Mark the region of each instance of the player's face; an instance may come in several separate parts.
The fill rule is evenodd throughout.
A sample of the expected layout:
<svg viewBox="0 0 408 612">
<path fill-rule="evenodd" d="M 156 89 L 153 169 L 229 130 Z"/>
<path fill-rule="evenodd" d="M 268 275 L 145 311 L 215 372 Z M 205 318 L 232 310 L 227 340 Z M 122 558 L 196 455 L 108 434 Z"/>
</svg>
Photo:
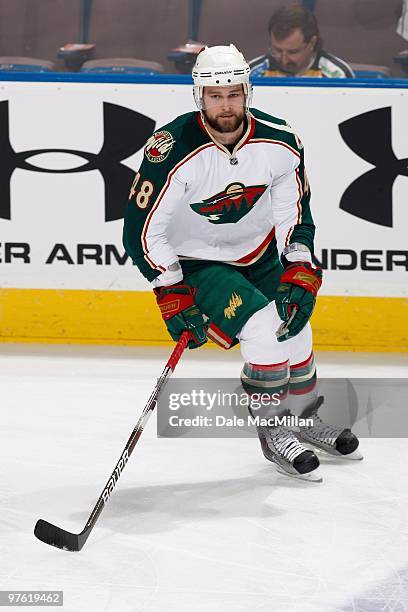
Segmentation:
<svg viewBox="0 0 408 612">
<path fill-rule="evenodd" d="M 302 31 L 298 27 L 282 40 L 277 40 L 273 34 L 271 34 L 271 43 L 270 52 L 284 71 L 288 72 L 295 75 L 300 74 L 310 65 L 315 49 L 317 37 L 313 36 L 309 42 L 305 41 Z"/>
<path fill-rule="evenodd" d="M 236 131 L 243 122 L 245 114 L 245 96 L 242 85 L 233 85 L 235 86 L 204 87 L 203 96 L 203 112 L 207 122 L 215 130 L 222 133 Z"/>
</svg>

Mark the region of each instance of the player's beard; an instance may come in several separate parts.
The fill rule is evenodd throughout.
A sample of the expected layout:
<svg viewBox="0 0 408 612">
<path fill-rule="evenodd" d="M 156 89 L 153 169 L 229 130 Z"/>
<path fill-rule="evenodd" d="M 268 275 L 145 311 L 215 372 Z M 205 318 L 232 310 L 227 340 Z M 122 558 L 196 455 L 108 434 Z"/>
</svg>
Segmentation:
<svg viewBox="0 0 408 612">
<path fill-rule="evenodd" d="M 243 108 L 239 111 L 231 111 L 228 113 L 220 114 L 215 117 L 210 117 L 204 109 L 203 113 L 207 123 L 215 130 L 221 133 L 227 133 L 234 132 L 239 129 L 242 124 L 244 120 L 245 113 Z"/>
</svg>

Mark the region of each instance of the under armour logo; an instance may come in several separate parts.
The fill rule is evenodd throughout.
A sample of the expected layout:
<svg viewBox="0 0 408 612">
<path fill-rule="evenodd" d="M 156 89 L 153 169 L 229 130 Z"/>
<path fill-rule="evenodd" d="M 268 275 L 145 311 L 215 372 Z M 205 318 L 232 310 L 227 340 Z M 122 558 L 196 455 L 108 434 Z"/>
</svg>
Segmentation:
<svg viewBox="0 0 408 612">
<path fill-rule="evenodd" d="M 340 204 L 341 209 L 357 217 L 376 224 L 388 227 L 393 227 L 393 213 L 392 190 L 395 179 L 399 176 L 408 176 L 408 158 L 400 160 L 396 158 L 392 148 L 391 113 L 391 107 L 386 107 L 359 115 L 340 124 L 339 128 L 342 136 L 347 145 L 360 157 L 376 167 L 355 180 L 347 189 L 342 196 Z"/>
<path fill-rule="evenodd" d="M 103 102 L 104 141 L 101 149 L 98 154 L 68 149 L 43 149 L 15 152 L 10 144 L 9 133 L 9 101 L 2 101 L 0 107 L 0 218 L 11 220 L 10 183 L 13 172 L 18 168 L 36 172 L 66 174 L 98 170 L 104 179 L 105 187 L 105 221 L 113 221 L 123 217 L 125 204 L 127 200 L 130 185 L 133 179 L 134 171 L 120 162 L 134 154 L 141 148 L 154 130 L 155 122 L 151 118 L 119 105 Z M 43 153 L 66 153 L 73 154 L 89 162 L 74 169 L 51 169 L 35 167 L 26 161 L 31 157 Z"/>
</svg>

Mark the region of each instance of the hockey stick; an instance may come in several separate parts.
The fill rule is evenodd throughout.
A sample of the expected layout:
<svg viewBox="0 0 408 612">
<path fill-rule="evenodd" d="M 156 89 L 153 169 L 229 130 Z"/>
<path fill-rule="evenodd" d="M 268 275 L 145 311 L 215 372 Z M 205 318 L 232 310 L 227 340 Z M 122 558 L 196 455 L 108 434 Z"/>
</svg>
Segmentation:
<svg viewBox="0 0 408 612">
<path fill-rule="evenodd" d="M 69 551 L 80 551 L 86 542 L 113 490 L 136 444 L 142 433 L 145 426 L 157 403 L 158 397 L 166 382 L 173 372 L 190 339 L 190 332 L 183 332 L 172 353 L 131 435 L 110 477 L 97 502 L 83 530 L 78 534 L 69 532 L 41 519 L 37 521 L 34 531 L 35 536 L 44 543 Z"/>
</svg>

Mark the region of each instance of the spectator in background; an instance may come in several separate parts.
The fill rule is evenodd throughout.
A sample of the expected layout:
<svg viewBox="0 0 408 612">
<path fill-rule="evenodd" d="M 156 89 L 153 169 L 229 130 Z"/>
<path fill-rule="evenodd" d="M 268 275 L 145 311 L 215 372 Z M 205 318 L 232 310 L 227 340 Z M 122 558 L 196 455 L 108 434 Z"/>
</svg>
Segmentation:
<svg viewBox="0 0 408 612">
<path fill-rule="evenodd" d="M 326 52 L 322 49 L 322 42 L 315 16 L 303 6 L 295 4 L 281 7 L 275 11 L 270 19 L 268 27 L 270 42 L 269 53 L 256 58 L 250 62 L 251 72 L 252 77 L 265 76 L 289 76 L 337 78 L 354 77 L 354 73 L 345 62 L 333 55 Z"/>
</svg>

